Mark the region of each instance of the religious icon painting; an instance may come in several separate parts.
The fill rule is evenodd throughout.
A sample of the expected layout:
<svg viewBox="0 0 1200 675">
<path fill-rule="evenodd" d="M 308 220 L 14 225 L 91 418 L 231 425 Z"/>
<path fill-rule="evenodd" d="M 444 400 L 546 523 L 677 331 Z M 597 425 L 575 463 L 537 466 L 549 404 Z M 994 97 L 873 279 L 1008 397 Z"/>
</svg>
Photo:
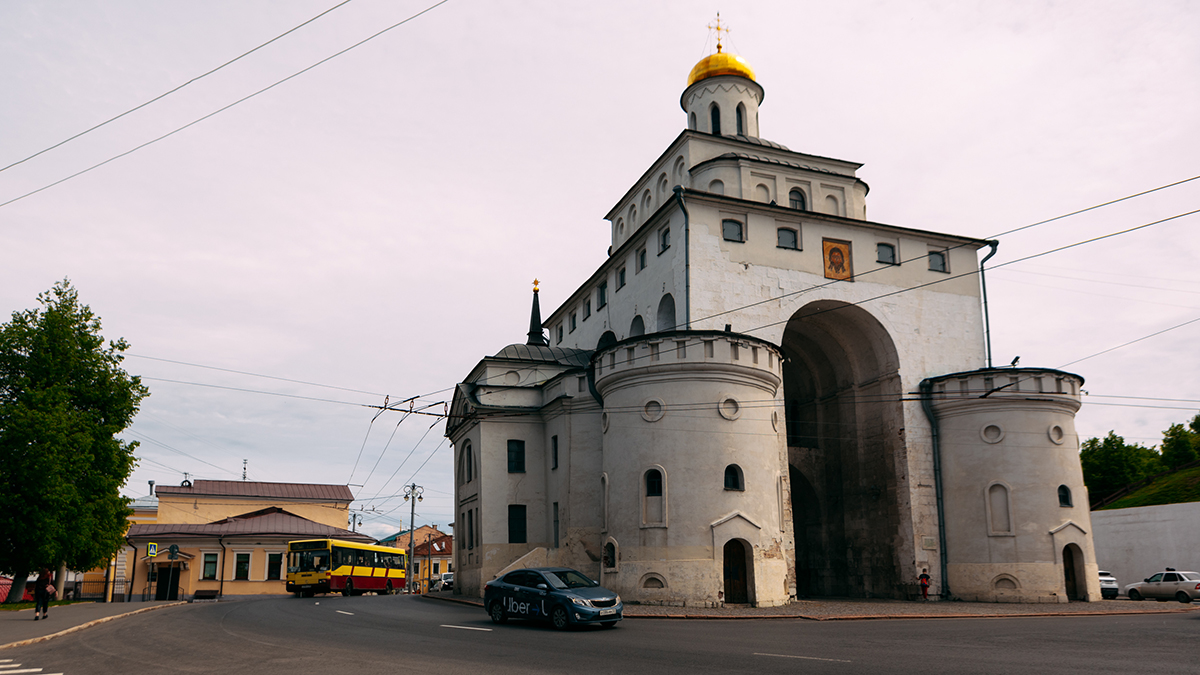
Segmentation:
<svg viewBox="0 0 1200 675">
<path fill-rule="evenodd" d="M 853 275 L 851 263 L 850 242 L 827 239 L 823 239 L 824 276 L 829 279 L 840 280 L 852 280 Z"/>
</svg>

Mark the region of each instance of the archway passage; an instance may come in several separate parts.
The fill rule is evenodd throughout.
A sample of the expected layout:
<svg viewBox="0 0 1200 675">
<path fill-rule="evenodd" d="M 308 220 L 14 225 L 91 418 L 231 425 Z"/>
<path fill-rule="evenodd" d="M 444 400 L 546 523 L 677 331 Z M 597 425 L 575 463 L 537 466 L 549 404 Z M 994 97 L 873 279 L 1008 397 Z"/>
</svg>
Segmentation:
<svg viewBox="0 0 1200 675">
<path fill-rule="evenodd" d="M 783 335 L 785 401 L 796 555 L 797 592 L 802 595 L 901 597 L 900 556 L 895 544 L 902 538 L 897 490 L 898 471 L 906 454 L 901 382 L 896 348 L 886 329 L 867 310 L 841 302 L 822 300 L 803 307 L 791 317 Z"/>
<path fill-rule="evenodd" d="M 731 604 L 744 604 L 749 603 L 749 564 L 746 546 L 740 540 L 732 539 L 725 544 L 723 550 L 723 570 L 725 602 Z"/>
<path fill-rule="evenodd" d="M 1086 593 L 1086 585 L 1084 581 L 1083 558 L 1082 551 L 1078 545 L 1072 543 L 1065 546 L 1062 552 L 1062 556 L 1064 579 L 1067 598 L 1072 601 L 1085 599 Z"/>
</svg>

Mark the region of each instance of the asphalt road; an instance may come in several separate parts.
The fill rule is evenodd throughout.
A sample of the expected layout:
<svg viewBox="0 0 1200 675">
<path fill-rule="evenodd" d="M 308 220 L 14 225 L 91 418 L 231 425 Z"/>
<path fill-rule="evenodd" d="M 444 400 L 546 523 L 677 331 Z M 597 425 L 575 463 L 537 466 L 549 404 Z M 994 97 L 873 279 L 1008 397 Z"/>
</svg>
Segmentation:
<svg viewBox="0 0 1200 675">
<path fill-rule="evenodd" d="M 481 609 L 416 597 L 394 596 L 332 597 L 310 599 L 278 598 L 180 606 L 124 618 L 37 644 L 0 651 L 0 667 L 20 663 L 19 669 L 42 668 L 41 675 L 126 675 L 137 672 L 278 674 L 432 672 L 444 675 L 463 673 L 732 673 L 1090 673 L 1197 673 L 1200 640 L 1200 613 L 1127 616 L 847 621 L 757 620 L 693 620 L 627 619 L 610 631 L 596 627 L 559 633 L 544 625 L 514 621 L 493 626 Z"/>
</svg>

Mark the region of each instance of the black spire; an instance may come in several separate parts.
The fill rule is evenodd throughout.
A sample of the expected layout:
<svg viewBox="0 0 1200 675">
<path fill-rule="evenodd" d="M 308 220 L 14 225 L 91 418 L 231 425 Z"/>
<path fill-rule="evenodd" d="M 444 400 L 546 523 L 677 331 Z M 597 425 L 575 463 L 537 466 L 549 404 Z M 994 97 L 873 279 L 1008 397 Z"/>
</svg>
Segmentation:
<svg viewBox="0 0 1200 675">
<path fill-rule="evenodd" d="M 538 281 L 535 278 L 529 329 L 528 336 L 527 345 L 541 345 L 548 346 L 548 343 L 543 334 L 540 312 Z"/>
</svg>

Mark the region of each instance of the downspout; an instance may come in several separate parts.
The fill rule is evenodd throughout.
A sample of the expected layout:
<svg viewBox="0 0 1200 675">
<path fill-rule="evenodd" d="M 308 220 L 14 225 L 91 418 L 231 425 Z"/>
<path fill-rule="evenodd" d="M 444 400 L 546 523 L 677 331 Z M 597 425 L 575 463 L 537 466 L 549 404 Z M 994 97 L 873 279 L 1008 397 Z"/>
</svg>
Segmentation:
<svg viewBox="0 0 1200 675">
<path fill-rule="evenodd" d="M 998 249 L 999 241 L 992 240 L 987 242 L 991 249 L 990 251 L 980 263 L 980 275 L 983 299 L 983 309 L 985 325 L 985 337 L 987 364 L 988 369 L 993 367 L 992 352 L 990 338 L 990 319 L 988 309 L 988 304 L 984 266 L 989 259 L 995 255 Z"/>
<path fill-rule="evenodd" d="M 220 564 L 218 567 L 219 587 L 219 593 L 218 597 L 223 598 L 223 571 L 226 564 L 226 556 L 227 550 L 223 543 L 223 536 L 219 536 L 219 543 L 222 548 L 222 554 Z"/>
<path fill-rule="evenodd" d="M 126 590 L 126 600 L 132 600 L 132 594 L 135 587 L 136 579 L 136 571 L 138 566 L 137 553 L 137 547 L 129 541 L 129 537 L 125 537 L 125 541 L 133 548 L 132 568 L 132 572 L 129 584 Z"/>
<path fill-rule="evenodd" d="M 941 588 L 941 597 L 950 598 L 950 591 L 947 574 L 948 560 L 946 545 L 946 536 L 943 491 L 940 462 L 940 443 L 939 426 L 932 407 L 932 382 L 928 379 L 924 379 L 920 384 L 922 408 L 930 423 L 935 485 L 936 506 L 938 521 L 939 551 Z"/>
<path fill-rule="evenodd" d="M 683 214 L 684 220 L 684 241 L 685 263 L 684 308 L 685 319 L 684 326 L 684 330 L 691 330 L 690 321 L 690 221 L 689 213 L 683 198 L 683 187 L 677 185 L 673 189 L 674 194 Z"/>
</svg>

